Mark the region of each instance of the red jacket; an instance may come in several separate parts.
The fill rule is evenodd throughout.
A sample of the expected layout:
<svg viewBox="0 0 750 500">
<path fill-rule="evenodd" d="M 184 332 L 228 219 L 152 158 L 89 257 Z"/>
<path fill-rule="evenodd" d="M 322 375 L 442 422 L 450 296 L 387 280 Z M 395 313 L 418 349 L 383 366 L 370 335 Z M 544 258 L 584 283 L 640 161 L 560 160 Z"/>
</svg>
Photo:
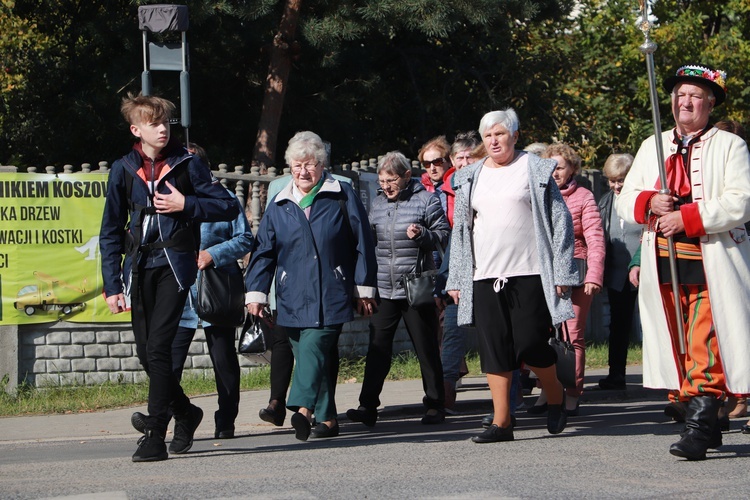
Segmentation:
<svg viewBox="0 0 750 500">
<path fill-rule="evenodd" d="M 442 191 L 446 194 L 447 210 L 446 216 L 452 229 L 453 226 L 453 219 L 455 199 L 455 192 L 452 186 L 452 177 L 456 171 L 455 167 L 451 167 L 444 175 L 443 180 Z"/>
</svg>

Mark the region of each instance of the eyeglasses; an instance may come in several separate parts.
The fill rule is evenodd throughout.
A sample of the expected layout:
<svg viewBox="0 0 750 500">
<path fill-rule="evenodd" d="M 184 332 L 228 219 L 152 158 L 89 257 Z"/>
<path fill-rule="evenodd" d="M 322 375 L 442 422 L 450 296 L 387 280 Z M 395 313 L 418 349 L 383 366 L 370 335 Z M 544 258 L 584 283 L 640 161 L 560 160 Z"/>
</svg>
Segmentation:
<svg viewBox="0 0 750 500">
<path fill-rule="evenodd" d="M 378 181 L 379 185 L 383 187 L 389 185 L 395 185 L 400 181 L 402 177 L 395 177 L 397 178 L 385 179 L 379 179 Z"/>
<path fill-rule="evenodd" d="M 423 160 L 422 162 L 422 166 L 426 169 L 430 168 L 431 165 L 438 167 L 442 166 L 445 162 L 445 158 L 442 157 L 431 160 Z"/>
<path fill-rule="evenodd" d="M 317 162 L 313 164 L 300 164 L 292 165 L 291 168 L 292 171 L 298 173 L 302 171 L 303 169 L 308 173 L 312 172 L 317 168 L 320 163 L 321 162 Z"/>
</svg>

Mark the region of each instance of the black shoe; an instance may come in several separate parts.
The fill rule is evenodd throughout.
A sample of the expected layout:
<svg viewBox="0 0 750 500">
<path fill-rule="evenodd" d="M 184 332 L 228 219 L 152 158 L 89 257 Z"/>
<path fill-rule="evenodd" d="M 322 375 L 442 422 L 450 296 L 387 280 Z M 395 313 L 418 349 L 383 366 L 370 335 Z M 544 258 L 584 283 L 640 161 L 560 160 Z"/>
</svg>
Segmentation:
<svg viewBox="0 0 750 500">
<path fill-rule="evenodd" d="M 188 414 L 180 416 L 175 415 L 175 425 L 173 437 L 169 447 L 169 452 L 173 454 L 183 454 L 188 452 L 192 446 L 194 434 L 196 430 L 201 422 L 203 417 L 203 413 L 202 409 L 190 403 Z"/>
<path fill-rule="evenodd" d="M 138 447 L 132 458 L 132 462 L 149 462 L 166 460 L 168 458 L 168 454 L 163 436 L 153 430 L 147 430 L 143 436 L 138 440 Z"/>
<path fill-rule="evenodd" d="M 669 451 L 673 455 L 684 458 L 690 461 L 701 460 L 706 459 L 706 452 L 709 447 L 709 443 L 705 440 L 705 436 L 703 436 L 691 429 L 687 429 L 683 434 L 682 438 L 678 442 L 671 445 Z"/>
<path fill-rule="evenodd" d="M 339 436 L 340 428 L 337 421 L 332 427 L 330 427 L 324 423 L 321 423 L 313 427 L 310 432 L 310 438 L 329 438 Z"/>
<path fill-rule="evenodd" d="M 670 402 L 664 409 L 664 414 L 669 417 L 676 422 L 682 423 L 685 422 L 687 407 L 686 403 L 680 402 Z"/>
<path fill-rule="evenodd" d="M 494 413 L 491 413 L 482 418 L 482 427 L 486 429 L 487 429 L 491 426 L 494 419 Z"/>
<path fill-rule="evenodd" d="M 745 424 L 743 426 L 742 424 L 741 430 L 740 428 L 742 434 L 750 434 L 750 424 Z"/>
<path fill-rule="evenodd" d="M 290 419 L 292 427 L 295 429 L 295 438 L 302 441 L 306 441 L 309 437 L 311 433 L 311 424 L 307 417 L 300 413 L 295 412 Z"/>
<path fill-rule="evenodd" d="M 131 424 L 135 430 L 139 432 L 145 434 L 146 428 L 147 416 L 140 412 L 134 412 L 131 416 Z"/>
<path fill-rule="evenodd" d="M 487 443 L 511 441 L 514 440 L 513 430 L 512 426 L 505 428 L 493 424 L 483 432 L 477 436 L 472 437 L 471 440 L 476 443 Z"/>
<path fill-rule="evenodd" d="M 482 418 L 482 427 L 486 429 L 487 429 L 491 426 L 494 419 L 494 413 L 492 413 Z M 517 420 L 515 416 L 511 414 L 511 428 L 515 428 L 517 424 Z"/>
<path fill-rule="evenodd" d="M 730 430 L 730 419 L 728 415 L 722 415 L 722 416 L 718 418 L 717 424 L 720 431 L 721 432 L 726 432 Z"/>
<path fill-rule="evenodd" d="M 441 410 L 433 409 L 429 409 L 421 419 L 421 424 L 426 425 L 434 425 L 444 423 L 445 419 L 445 411 Z"/>
<path fill-rule="evenodd" d="M 544 403 L 540 405 L 536 405 L 532 406 L 526 410 L 527 413 L 533 415 L 540 415 L 546 413 L 548 410 L 548 403 Z"/>
<path fill-rule="evenodd" d="M 563 404 L 557 405 L 548 404 L 547 427 L 549 434 L 559 434 L 565 429 L 567 422 L 567 413 Z"/>
<path fill-rule="evenodd" d="M 222 430 L 216 429 L 215 432 L 215 439 L 233 439 L 235 436 L 235 432 L 234 428 L 229 428 L 227 429 Z"/>
<path fill-rule="evenodd" d="M 599 380 L 598 384 L 601 390 L 627 390 L 626 382 L 624 378 L 616 378 L 607 376 L 609 377 Z"/>
<path fill-rule="evenodd" d="M 259 411 L 259 415 L 260 419 L 266 422 L 274 424 L 276 426 L 283 426 L 286 414 L 286 408 L 282 405 L 275 408 L 269 406 L 264 408 Z"/>
<path fill-rule="evenodd" d="M 377 421 L 378 415 L 377 409 L 369 409 L 361 406 L 356 409 L 351 409 L 347 410 L 346 415 L 351 421 L 355 422 L 359 422 L 369 427 L 374 427 Z"/>
<path fill-rule="evenodd" d="M 717 422 L 721 401 L 711 396 L 697 396 L 691 398 L 687 405 L 686 422 L 685 430 L 681 435 L 681 439 L 670 447 L 670 453 L 676 456 L 685 458 L 690 461 L 697 460 L 705 460 L 707 449 L 721 446 L 722 436 Z"/>
<path fill-rule="evenodd" d="M 717 424 L 712 431 L 712 434 L 708 444 L 708 449 L 716 449 L 720 448 L 723 444 L 723 439 L 722 432 L 719 426 Z"/>
</svg>

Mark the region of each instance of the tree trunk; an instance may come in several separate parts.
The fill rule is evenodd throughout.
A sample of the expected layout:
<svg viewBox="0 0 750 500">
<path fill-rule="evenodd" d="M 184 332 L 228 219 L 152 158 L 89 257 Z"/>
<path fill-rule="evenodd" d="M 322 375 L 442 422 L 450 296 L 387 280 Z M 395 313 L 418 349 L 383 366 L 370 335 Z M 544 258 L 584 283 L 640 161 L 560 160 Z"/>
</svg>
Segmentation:
<svg viewBox="0 0 750 500">
<path fill-rule="evenodd" d="M 287 0 L 285 8 L 278 31 L 273 40 L 270 51 L 270 59 L 268 75 L 266 80 L 264 98 L 253 155 L 253 165 L 263 168 L 274 165 L 278 132 L 292 61 L 292 49 L 299 18 L 299 13 L 302 0 Z"/>
</svg>

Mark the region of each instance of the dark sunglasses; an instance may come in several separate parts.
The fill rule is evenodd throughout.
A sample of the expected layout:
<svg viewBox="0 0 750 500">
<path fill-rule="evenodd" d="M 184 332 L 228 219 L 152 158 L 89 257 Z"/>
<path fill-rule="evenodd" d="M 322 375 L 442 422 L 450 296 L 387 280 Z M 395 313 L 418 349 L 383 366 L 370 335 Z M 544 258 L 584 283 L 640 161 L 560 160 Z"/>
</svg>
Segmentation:
<svg viewBox="0 0 750 500">
<path fill-rule="evenodd" d="M 442 166 L 445 162 L 445 158 L 441 157 L 428 161 L 426 160 L 422 161 L 422 164 L 425 169 L 429 168 L 432 165 L 438 166 L 438 167 Z"/>
</svg>

